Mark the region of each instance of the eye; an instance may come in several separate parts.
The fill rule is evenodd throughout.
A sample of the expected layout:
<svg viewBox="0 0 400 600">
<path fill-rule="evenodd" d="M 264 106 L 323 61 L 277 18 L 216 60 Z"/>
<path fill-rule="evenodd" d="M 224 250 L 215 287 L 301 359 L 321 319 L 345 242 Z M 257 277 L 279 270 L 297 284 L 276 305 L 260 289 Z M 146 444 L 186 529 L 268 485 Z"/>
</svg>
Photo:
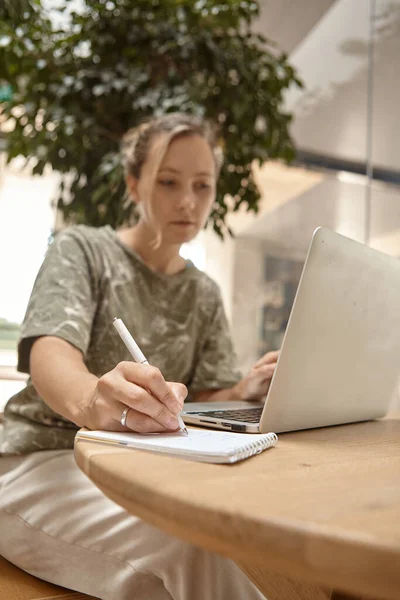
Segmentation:
<svg viewBox="0 0 400 600">
<path fill-rule="evenodd" d="M 207 190 L 211 189 L 211 185 L 209 183 L 205 182 L 196 182 L 194 185 L 195 189 L 200 191 Z"/>
<path fill-rule="evenodd" d="M 164 178 L 163 179 L 159 179 L 158 182 L 159 184 L 167 187 L 171 187 L 175 185 L 176 183 L 176 181 L 172 179 Z"/>
</svg>

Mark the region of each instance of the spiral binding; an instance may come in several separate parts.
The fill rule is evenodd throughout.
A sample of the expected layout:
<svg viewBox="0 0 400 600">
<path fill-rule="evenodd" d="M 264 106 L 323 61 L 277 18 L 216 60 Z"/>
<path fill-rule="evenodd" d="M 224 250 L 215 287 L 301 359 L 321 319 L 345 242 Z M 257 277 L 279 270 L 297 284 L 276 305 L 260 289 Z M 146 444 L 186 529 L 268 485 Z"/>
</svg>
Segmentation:
<svg viewBox="0 0 400 600">
<path fill-rule="evenodd" d="M 264 438 L 250 443 L 245 445 L 235 456 L 236 460 L 235 462 L 243 460 L 256 454 L 260 454 L 264 450 L 271 447 L 276 445 L 278 438 L 275 433 L 267 433 Z"/>
</svg>

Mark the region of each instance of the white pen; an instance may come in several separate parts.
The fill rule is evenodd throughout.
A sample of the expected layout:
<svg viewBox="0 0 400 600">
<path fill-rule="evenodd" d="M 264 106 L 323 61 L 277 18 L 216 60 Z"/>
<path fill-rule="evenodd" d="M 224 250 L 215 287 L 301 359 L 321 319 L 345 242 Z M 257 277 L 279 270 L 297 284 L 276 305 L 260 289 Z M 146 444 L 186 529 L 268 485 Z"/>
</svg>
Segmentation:
<svg viewBox="0 0 400 600">
<path fill-rule="evenodd" d="M 113 324 L 114 326 L 131 355 L 135 362 L 142 364 L 149 364 L 148 361 L 140 349 L 138 345 L 123 322 L 121 318 L 113 318 Z M 188 435 L 188 431 L 180 415 L 177 415 L 177 419 L 179 424 L 180 430 L 186 435 Z"/>
</svg>

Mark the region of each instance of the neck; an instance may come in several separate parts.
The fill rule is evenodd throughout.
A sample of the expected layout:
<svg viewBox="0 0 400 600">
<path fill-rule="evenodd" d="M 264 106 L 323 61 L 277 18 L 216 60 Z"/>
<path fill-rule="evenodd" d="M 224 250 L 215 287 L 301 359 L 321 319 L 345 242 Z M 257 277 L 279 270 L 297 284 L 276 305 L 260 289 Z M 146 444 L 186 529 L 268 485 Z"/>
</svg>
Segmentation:
<svg viewBox="0 0 400 600">
<path fill-rule="evenodd" d="M 117 235 L 122 242 L 136 252 L 150 269 L 156 272 L 168 275 L 174 274 L 184 269 L 185 265 L 185 261 L 179 254 L 181 244 L 165 245 L 162 241 L 159 247 L 154 248 L 155 233 L 148 228 L 143 222 L 140 222 L 132 227 L 118 230 Z"/>
</svg>

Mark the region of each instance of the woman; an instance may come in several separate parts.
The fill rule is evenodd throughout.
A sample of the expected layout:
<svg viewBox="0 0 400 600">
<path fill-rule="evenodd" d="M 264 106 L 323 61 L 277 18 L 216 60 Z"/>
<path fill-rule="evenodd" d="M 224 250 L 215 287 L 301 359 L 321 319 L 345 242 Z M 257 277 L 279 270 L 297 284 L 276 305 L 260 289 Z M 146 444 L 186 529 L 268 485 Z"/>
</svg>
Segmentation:
<svg viewBox="0 0 400 600">
<path fill-rule="evenodd" d="M 208 553 L 158 531 L 111 502 L 80 472 L 73 460 L 73 441 L 77 428 L 159 432 L 178 429 L 177 417 L 188 394 L 195 400 L 258 399 L 266 393 L 275 367 L 277 352 L 265 355 L 242 380 L 234 368 L 234 356 L 219 292 L 215 283 L 179 255 L 181 244 L 194 238 L 205 224 L 213 204 L 221 158 L 211 126 L 200 119 L 179 114 L 172 114 L 148 121 L 124 136 L 123 155 L 127 188 L 139 211 L 138 224 L 115 232 L 110 228 L 70 227 L 61 232 L 50 247 L 33 289 L 22 329 L 19 347 L 19 369 L 31 374 L 27 387 L 9 401 L 5 410 L 5 438 L 0 466 L 0 530 L 0 554 L 25 570 L 43 579 L 105 599 L 146 599 L 263 598 L 231 560 Z M 152 365 L 134 364 L 111 323 L 115 315 L 122 318 Z"/>
</svg>

